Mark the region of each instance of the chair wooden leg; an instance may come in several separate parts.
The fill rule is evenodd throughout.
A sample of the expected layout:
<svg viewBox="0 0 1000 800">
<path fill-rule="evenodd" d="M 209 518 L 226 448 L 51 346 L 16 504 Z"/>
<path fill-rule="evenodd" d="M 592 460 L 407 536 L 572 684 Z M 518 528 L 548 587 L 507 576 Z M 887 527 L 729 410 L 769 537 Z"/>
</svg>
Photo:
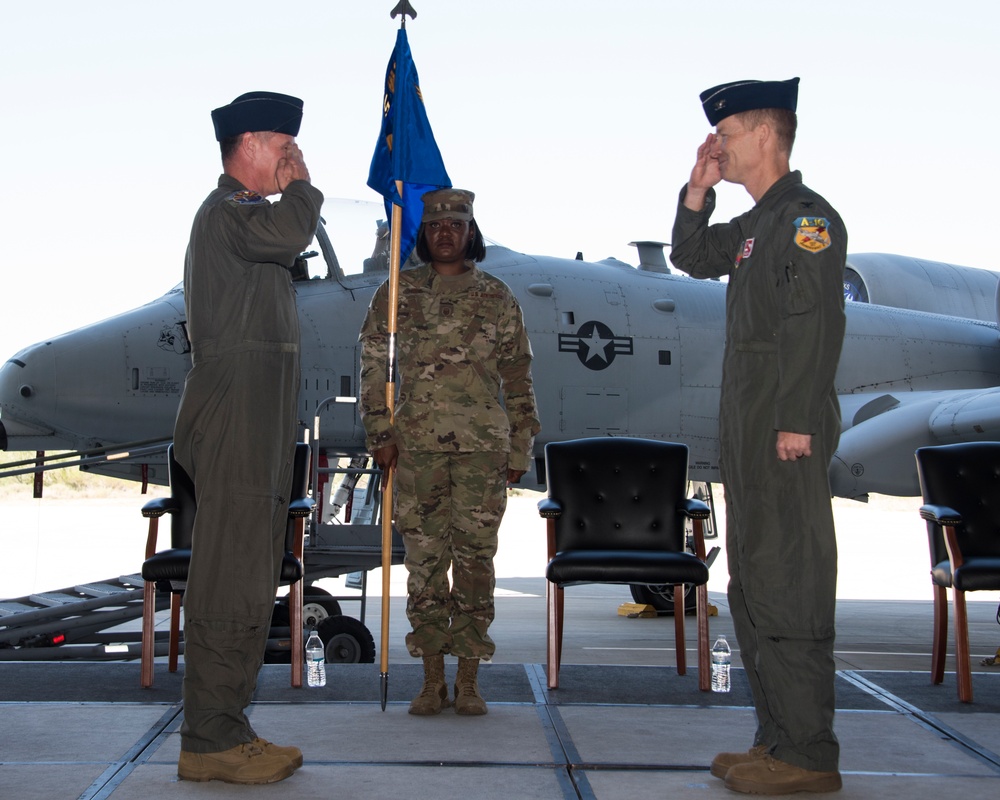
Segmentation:
<svg viewBox="0 0 1000 800">
<path fill-rule="evenodd" d="M 304 578 L 300 579 L 291 585 L 289 593 L 290 641 L 291 657 L 291 688 L 302 688 L 302 676 L 304 664 L 304 653 L 302 612 L 304 601 Z"/>
<path fill-rule="evenodd" d="M 684 623 L 685 611 L 684 584 L 674 584 L 674 605 L 675 637 L 677 671 L 679 675 L 686 675 L 686 649 Z"/>
<path fill-rule="evenodd" d="M 561 665 L 561 660 L 563 647 L 565 594 L 563 587 L 558 587 L 556 598 L 556 621 L 557 625 L 556 632 L 556 660 L 557 672 Z"/>
<path fill-rule="evenodd" d="M 971 658 L 968 632 L 965 593 L 957 589 L 953 589 L 953 600 L 955 619 L 956 661 L 956 671 L 959 697 L 962 702 L 971 703 L 973 699 L 973 695 L 971 671 Z"/>
<path fill-rule="evenodd" d="M 702 584 L 696 587 L 696 608 L 698 663 L 699 687 L 701 691 L 711 691 L 711 667 L 709 645 L 709 623 L 707 589 L 707 584 Z"/>
<path fill-rule="evenodd" d="M 558 689 L 558 675 L 561 659 L 564 590 L 551 582 L 547 582 L 547 680 L 549 689 Z"/>
<path fill-rule="evenodd" d="M 176 672 L 178 667 L 180 624 L 181 593 L 177 592 L 172 592 L 170 596 L 170 624 L 168 668 L 171 673 Z"/>
<path fill-rule="evenodd" d="M 944 671 L 947 648 L 948 606 L 947 591 L 945 587 L 934 585 L 934 620 L 931 673 L 932 683 L 936 685 L 943 682 Z"/>
<path fill-rule="evenodd" d="M 304 541 L 306 518 L 298 517 L 294 521 L 292 548 L 292 554 L 300 566 L 300 578 L 290 585 L 288 600 L 289 605 L 291 664 L 291 688 L 301 688 L 304 666 L 303 617 L 305 574 Z M 361 621 L 364 621 L 367 571 L 364 571 L 362 581 Z"/>
<path fill-rule="evenodd" d="M 155 606 L 155 582 L 145 581 L 143 591 L 143 611 L 141 637 L 141 688 L 150 688 L 153 684 L 154 652 L 155 630 L 154 626 Z"/>
</svg>

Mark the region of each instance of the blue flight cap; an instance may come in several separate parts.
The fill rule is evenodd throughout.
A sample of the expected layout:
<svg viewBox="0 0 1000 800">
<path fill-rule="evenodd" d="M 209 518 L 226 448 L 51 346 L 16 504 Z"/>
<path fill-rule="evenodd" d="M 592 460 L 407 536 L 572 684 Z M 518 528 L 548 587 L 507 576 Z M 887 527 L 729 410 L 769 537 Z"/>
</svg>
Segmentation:
<svg viewBox="0 0 1000 800">
<path fill-rule="evenodd" d="M 774 108 L 796 111 L 799 77 L 783 81 L 768 81 L 746 80 L 723 84 L 706 90 L 699 95 L 709 123 L 714 126 L 727 117 L 745 111 Z"/>
<path fill-rule="evenodd" d="M 303 109 L 303 100 L 287 95 L 262 91 L 243 94 L 227 105 L 211 111 L 217 142 L 247 132 L 268 131 L 297 136 L 300 127 Z"/>
</svg>

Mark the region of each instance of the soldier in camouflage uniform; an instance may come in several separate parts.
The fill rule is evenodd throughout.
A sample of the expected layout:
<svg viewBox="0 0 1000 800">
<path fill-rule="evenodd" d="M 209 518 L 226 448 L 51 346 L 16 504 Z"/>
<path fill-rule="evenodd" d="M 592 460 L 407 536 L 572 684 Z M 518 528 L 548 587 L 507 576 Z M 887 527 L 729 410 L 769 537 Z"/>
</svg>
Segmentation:
<svg viewBox="0 0 1000 800">
<path fill-rule="evenodd" d="M 410 714 L 434 715 L 451 704 L 444 678 L 444 654 L 459 657 L 454 703 L 458 714 L 485 714 L 487 709 L 476 684 L 479 660 L 489 660 L 496 648 L 487 631 L 494 617 L 494 558 L 497 548 L 498 530 L 506 504 L 506 482 L 516 483 L 529 468 L 533 439 L 539 428 L 530 373 L 531 351 L 516 298 L 503 282 L 475 266 L 485 257 L 485 243 L 474 218 L 472 192 L 448 189 L 425 193 L 423 217 L 416 248 L 423 265 L 400 274 L 397 341 L 398 397 L 392 424 L 385 399 L 387 348 L 388 284 L 375 293 L 360 336 L 362 345 L 361 412 L 370 452 L 383 470 L 395 469 L 395 522 L 404 541 L 408 576 L 407 615 L 413 629 L 405 638 L 411 656 L 423 658 L 425 677 L 421 692 L 411 703 Z"/>
</svg>

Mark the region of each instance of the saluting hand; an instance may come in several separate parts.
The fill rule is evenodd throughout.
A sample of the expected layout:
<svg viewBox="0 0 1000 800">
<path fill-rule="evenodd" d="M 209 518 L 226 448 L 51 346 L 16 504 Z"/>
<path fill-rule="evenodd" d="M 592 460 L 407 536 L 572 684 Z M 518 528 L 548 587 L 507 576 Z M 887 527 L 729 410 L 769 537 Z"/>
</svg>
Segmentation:
<svg viewBox="0 0 1000 800">
<path fill-rule="evenodd" d="M 290 182 L 298 180 L 310 181 L 310 176 L 301 151 L 293 141 L 284 147 L 285 154 L 278 162 L 275 176 L 279 192 L 283 192 Z"/>
<path fill-rule="evenodd" d="M 704 208 L 705 197 L 708 190 L 718 184 L 721 180 L 721 173 L 718 163 L 716 148 L 716 134 L 710 133 L 697 150 L 696 161 L 690 176 L 684 201 L 684 205 L 691 210 L 700 211 Z"/>
</svg>

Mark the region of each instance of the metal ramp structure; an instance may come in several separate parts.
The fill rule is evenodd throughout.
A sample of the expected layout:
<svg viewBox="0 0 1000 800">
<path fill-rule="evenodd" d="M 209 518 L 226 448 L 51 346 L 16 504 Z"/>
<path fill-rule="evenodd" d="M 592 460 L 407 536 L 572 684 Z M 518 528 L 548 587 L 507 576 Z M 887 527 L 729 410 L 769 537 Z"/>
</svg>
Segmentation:
<svg viewBox="0 0 1000 800">
<path fill-rule="evenodd" d="M 141 631 L 113 629 L 142 616 L 143 579 L 139 574 L 133 574 L 0 601 L 0 661 L 76 659 L 97 660 L 120 660 L 140 657 Z M 166 596 L 157 600 L 157 610 L 168 608 Z"/>
<path fill-rule="evenodd" d="M 308 523 L 305 547 L 306 583 L 303 619 L 306 627 L 315 627 L 323 638 L 329 663 L 369 663 L 375 660 L 375 642 L 365 623 L 368 593 L 368 571 L 381 566 L 380 471 L 367 468 L 367 458 L 355 453 L 345 453 L 345 466 L 322 467 L 314 462 L 313 490 L 318 506 Z M 133 622 L 142 618 L 143 578 L 138 574 L 130 574 L 0 601 L 0 661 L 89 660 L 129 660 L 141 657 L 141 628 Z M 266 660 L 279 663 L 289 658 L 289 643 L 287 596 L 276 598 Z M 324 500 L 317 481 L 320 474 L 341 477 L 334 491 L 352 515 L 345 512 L 339 520 L 337 508 L 323 520 Z M 361 593 L 334 595 L 313 584 L 316 580 L 347 575 L 346 586 Z M 154 656 L 165 656 L 168 652 L 168 631 L 154 633 Z M 398 534 L 393 535 L 391 563 L 402 564 L 404 547 Z M 170 605 L 167 593 L 156 593 L 156 611 L 163 611 Z M 360 602 L 358 617 L 343 614 L 343 603 Z"/>
</svg>

